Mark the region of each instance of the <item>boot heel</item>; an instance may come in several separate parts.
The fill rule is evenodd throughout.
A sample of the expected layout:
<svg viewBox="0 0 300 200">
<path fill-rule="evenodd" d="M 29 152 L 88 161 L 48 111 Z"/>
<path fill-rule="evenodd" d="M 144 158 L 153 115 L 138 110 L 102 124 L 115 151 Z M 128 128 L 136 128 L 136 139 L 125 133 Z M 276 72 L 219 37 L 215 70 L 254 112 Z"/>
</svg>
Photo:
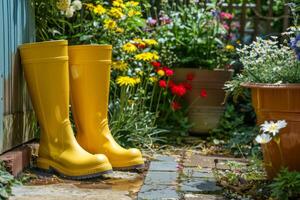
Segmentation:
<svg viewBox="0 0 300 200">
<path fill-rule="evenodd" d="M 40 158 L 38 158 L 37 161 L 37 167 L 41 169 L 46 171 L 50 171 L 51 167 L 50 169 L 50 164 L 47 160 Z"/>
</svg>

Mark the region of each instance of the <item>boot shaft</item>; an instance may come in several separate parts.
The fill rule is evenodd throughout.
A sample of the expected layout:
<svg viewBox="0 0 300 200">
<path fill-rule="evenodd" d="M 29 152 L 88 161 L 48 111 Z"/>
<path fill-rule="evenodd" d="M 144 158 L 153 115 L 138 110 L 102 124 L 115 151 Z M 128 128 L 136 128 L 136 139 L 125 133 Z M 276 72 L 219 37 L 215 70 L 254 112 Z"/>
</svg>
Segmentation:
<svg viewBox="0 0 300 200">
<path fill-rule="evenodd" d="M 63 40 L 61 41 L 55 41 L 32 43 L 22 45 L 20 48 L 21 59 L 27 85 L 33 106 L 39 122 L 42 131 L 41 138 L 41 143 L 46 140 L 51 142 L 62 143 L 66 137 L 73 137 L 69 135 L 62 135 L 61 133 L 65 132 L 65 129 L 69 129 L 70 124 L 69 117 L 69 78 L 68 55 L 68 42 Z M 56 135 L 51 134 L 56 132 Z"/>
<path fill-rule="evenodd" d="M 71 93 L 72 109 L 77 111 L 73 112 L 75 120 L 78 122 L 77 127 L 78 131 L 87 132 L 83 130 L 88 130 L 94 128 L 96 123 L 99 128 L 103 127 L 103 128 L 107 127 L 107 116 L 109 95 L 110 75 L 110 68 L 112 47 L 109 45 L 80 45 L 76 46 L 70 46 L 69 48 Z"/>
</svg>

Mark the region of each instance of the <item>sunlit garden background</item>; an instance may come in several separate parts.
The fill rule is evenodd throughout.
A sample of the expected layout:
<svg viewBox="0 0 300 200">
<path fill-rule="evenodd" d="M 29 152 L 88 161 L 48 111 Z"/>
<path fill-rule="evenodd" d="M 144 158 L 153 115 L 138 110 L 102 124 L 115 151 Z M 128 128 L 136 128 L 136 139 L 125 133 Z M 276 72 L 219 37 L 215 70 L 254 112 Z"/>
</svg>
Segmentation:
<svg viewBox="0 0 300 200">
<path fill-rule="evenodd" d="M 276 199 L 280 200 L 300 198 L 300 164 L 297 154 L 300 149 L 300 55 L 299 2 L 279 0 L 265 1 L 255 0 L 241 1 L 237 0 L 215 1 L 180 1 L 167 0 L 157 1 L 135 1 L 117 0 L 109 1 L 87 0 L 32 0 L 35 12 L 36 40 L 41 41 L 67 39 L 70 45 L 81 44 L 111 44 L 113 48 L 113 61 L 111 65 L 111 74 L 109 104 L 109 125 L 116 140 L 125 147 L 138 147 L 148 152 L 169 151 L 179 148 L 190 149 L 205 155 L 219 155 L 247 159 L 247 164 L 243 165 L 231 161 L 227 170 L 215 170 L 214 174 L 219 184 L 225 189 L 228 199 Z"/>
</svg>

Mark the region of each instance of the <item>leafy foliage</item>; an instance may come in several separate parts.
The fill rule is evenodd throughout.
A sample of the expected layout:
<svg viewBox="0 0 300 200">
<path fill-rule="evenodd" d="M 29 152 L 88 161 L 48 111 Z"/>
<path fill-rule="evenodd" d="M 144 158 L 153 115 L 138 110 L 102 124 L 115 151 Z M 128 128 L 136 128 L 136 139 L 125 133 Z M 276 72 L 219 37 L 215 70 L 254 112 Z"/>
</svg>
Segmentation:
<svg viewBox="0 0 300 200">
<path fill-rule="evenodd" d="M 119 106 L 110 104 L 110 127 L 113 135 L 117 141 L 121 144 L 125 146 L 137 146 L 149 149 L 153 148 L 153 144 L 160 142 L 165 142 L 165 138 L 161 136 L 169 131 L 165 129 L 157 128 L 153 121 L 155 121 L 155 115 L 147 110 L 141 110 L 134 107 L 138 105 L 128 106 L 119 113 Z"/>
<path fill-rule="evenodd" d="M 159 15 L 160 19 L 164 19 L 168 20 L 167 22 L 163 21 L 155 30 L 155 34 L 159 39 L 163 47 L 166 46 L 172 50 L 178 58 L 177 66 L 182 67 L 192 67 L 208 69 L 219 68 L 224 68 L 225 64 L 229 63 L 228 54 L 229 56 L 231 50 L 225 50 L 226 43 L 224 41 L 225 35 L 228 33 L 221 23 L 221 19 L 219 16 L 219 12 L 216 6 L 212 5 L 206 8 L 201 7 L 198 5 L 190 3 L 189 5 L 177 4 L 171 6 L 167 4 L 161 9 L 163 9 Z"/>
<path fill-rule="evenodd" d="M 253 158 L 247 163 L 242 163 L 234 161 L 227 162 L 226 164 L 229 168 L 228 170 L 216 169 L 214 170 L 214 174 L 216 177 L 219 184 L 229 190 L 223 195 L 231 199 L 268 199 L 269 193 L 266 187 L 266 175 L 263 168 L 263 164 L 259 159 Z"/>
<path fill-rule="evenodd" d="M 278 175 L 274 180 L 272 184 L 270 184 L 270 188 L 272 193 L 271 196 L 279 200 L 283 200 L 296 199 L 300 198 L 300 173 L 298 172 L 291 172 L 286 169 L 286 168 L 281 170 L 281 171 Z"/>
<path fill-rule="evenodd" d="M 238 98 L 238 101 L 234 101 L 234 97 L 230 96 L 228 98 L 228 102 L 225 108 L 225 112 L 221 118 L 219 124 L 217 128 L 212 130 L 215 139 L 216 138 L 226 140 L 224 147 L 230 150 L 233 154 L 237 156 L 241 156 L 260 155 L 260 149 L 258 145 L 253 143 L 258 131 L 256 127 L 255 122 L 256 117 L 252 107 L 250 98 L 250 94 L 248 90 L 244 90 L 243 95 Z"/>
<path fill-rule="evenodd" d="M 22 184 L 14 178 L 11 174 L 7 172 L 4 166 L 4 164 L 2 161 L 0 164 L 0 199 L 3 200 L 8 199 L 11 194 L 11 187 L 17 184 Z"/>
</svg>

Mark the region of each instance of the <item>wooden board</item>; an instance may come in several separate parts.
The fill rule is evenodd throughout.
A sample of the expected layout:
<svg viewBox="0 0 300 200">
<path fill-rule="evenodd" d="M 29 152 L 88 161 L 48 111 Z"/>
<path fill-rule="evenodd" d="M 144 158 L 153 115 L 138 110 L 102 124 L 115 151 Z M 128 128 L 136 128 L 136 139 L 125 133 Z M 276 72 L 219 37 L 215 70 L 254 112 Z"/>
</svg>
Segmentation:
<svg viewBox="0 0 300 200">
<path fill-rule="evenodd" d="M 18 47 L 21 43 L 31 42 L 35 40 L 34 18 L 33 9 L 31 6 L 30 0 L 2 0 L 0 3 L 0 154 L 10 149 L 34 138 L 36 126 L 36 122 L 35 118 L 28 95 L 19 56 Z"/>
</svg>

